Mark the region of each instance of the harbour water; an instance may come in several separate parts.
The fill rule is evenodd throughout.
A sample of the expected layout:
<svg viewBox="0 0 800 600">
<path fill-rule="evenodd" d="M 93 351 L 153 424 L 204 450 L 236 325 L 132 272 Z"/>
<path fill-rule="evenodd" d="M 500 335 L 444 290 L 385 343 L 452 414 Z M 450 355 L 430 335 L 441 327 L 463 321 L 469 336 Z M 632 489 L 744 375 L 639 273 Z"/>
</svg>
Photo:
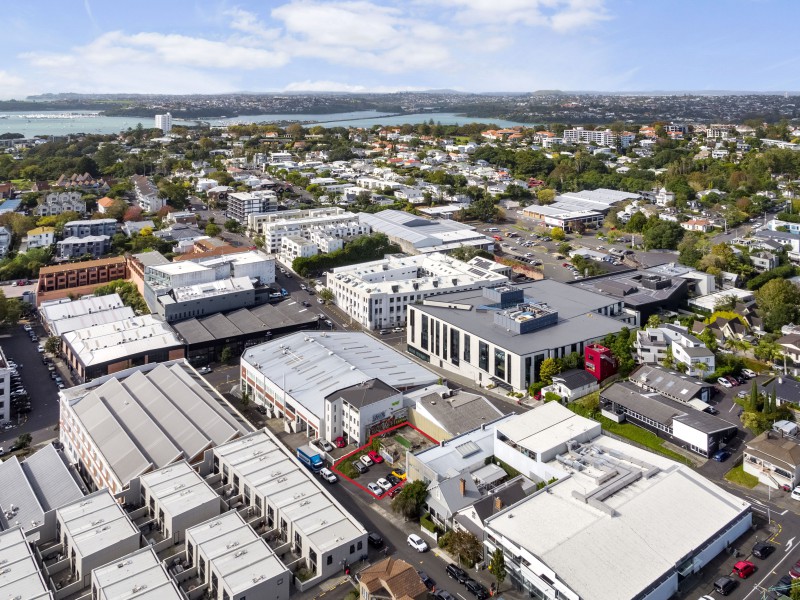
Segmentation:
<svg viewBox="0 0 800 600">
<path fill-rule="evenodd" d="M 105 116 L 93 111 L 40 111 L 36 112 L 0 112 L 0 133 L 20 133 L 26 137 L 86 133 L 110 134 L 134 128 L 140 123 L 145 128 L 152 128 L 154 124 L 151 118 Z M 371 127 L 375 125 L 394 125 L 426 123 L 430 120 L 443 125 L 465 124 L 476 121 L 494 124 L 501 127 L 508 127 L 525 124 L 501 119 L 472 118 L 454 113 L 427 113 L 395 115 L 373 111 L 354 111 L 356 112 L 305 115 L 291 114 L 273 114 L 251 115 L 226 118 L 210 118 L 202 120 L 214 125 L 300 121 L 311 126 L 317 124 L 327 127 Z M 195 125 L 196 121 L 173 120 L 174 124 Z"/>
</svg>

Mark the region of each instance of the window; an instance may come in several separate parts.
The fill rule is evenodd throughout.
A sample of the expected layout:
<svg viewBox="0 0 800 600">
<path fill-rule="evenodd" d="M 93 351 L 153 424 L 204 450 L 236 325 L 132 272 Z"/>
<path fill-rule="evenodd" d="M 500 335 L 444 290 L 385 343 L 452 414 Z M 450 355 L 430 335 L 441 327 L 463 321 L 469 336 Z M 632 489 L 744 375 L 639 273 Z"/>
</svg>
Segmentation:
<svg viewBox="0 0 800 600">
<path fill-rule="evenodd" d="M 362 550 L 363 546 L 363 542 L 362 541 L 358 541 L 357 544 L 357 550 Z"/>
<path fill-rule="evenodd" d="M 489 349 L 487 344 L 483 342 L 479 342 L 479 368 L 485 371 L 489 372 Z"/>
<path fill-rule="evenodd" d="M 505 380 L 506 369 L 505 358 L 505 352 L 499 348 L 495 348 L 494 355 L 494 374 L 501 379 Z"/>
<path fill-rule="evenodd" d="M 332 555 L 328 555 L 326 562 L 327 565 L 331 565 L 333 561 L 333 559 Z"/>
<path fill-rule="evenodd" d="M 460 332 L 451 328 L 450 333 L 450 353 L 451 361 L 454 365 L 458 365 L 459 363 L 460 350 L 459 346 L 460 338 Z"/>
<path fill-rule="evenodd" d="M 464 340 L 463 359 L 466 363 L 470 363 L 471 359 L 471 336 L 464 334 Z"/>
<path fill-rule="evenodd" d="M 422 314 L 421 333 L 421 345 L 424 350 L 428 350 L 428 319 L 427 315 Z"/>
<path fill-rule="evenodd" d="M 355 545 L 351 544 L 350 547 L 350 551 L 349 549 L 350 554 L 353 554 L 355 551 Z"/>
</svg>

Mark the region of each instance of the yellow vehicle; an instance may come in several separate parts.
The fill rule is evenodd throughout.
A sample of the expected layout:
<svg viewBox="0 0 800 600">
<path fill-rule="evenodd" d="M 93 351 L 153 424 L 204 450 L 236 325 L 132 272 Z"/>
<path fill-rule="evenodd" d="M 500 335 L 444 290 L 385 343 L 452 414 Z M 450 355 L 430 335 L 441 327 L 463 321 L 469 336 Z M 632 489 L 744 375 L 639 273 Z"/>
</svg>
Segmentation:
<svg viewBox="0 0 800 600">
<path fill-rule="evenodd" d="M 404 481 L 408 478 L 403 468 L 398 467 L 391 472 L 394 476 Z"/>
</svg>

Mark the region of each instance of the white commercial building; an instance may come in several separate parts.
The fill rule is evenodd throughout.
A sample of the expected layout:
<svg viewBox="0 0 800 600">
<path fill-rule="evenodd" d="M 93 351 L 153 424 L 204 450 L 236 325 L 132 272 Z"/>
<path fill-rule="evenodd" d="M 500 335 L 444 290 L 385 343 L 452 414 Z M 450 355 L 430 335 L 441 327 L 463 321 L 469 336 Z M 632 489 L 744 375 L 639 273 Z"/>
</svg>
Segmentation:
<svg viewBox="0 0 800 600">
<path fill-rule="evenodd" d="M 215 390 L 184 361 L 173 361 L 131 368 L 60 392 L 60 423 L 59 438 L 69 459 L 96 488 L 108 487 L 114 494 L 122 491 L 133 478 L 182 460 L 196 461 L 210 447 L 234 439 L 246 431 L 244 425 L 234 417 L 235 411 Z"/>
<path fill-rule="evenodd" d="M 168 112 L 164 114 L 155 114 L 154 125 L 156 129 L 161 129 L 164 134 L 171 132 L 172 126 L 172 114 Z"/>
<path fill-rule="evenodd" d="M 136 315 L 130 307 L 124 305 L 119 295 L 115 293 L 103 296 L 88 296 L 75 300 L 63 298 L 42 303 L 39 308 L 39 313 L 43 324 L 49 333 L 54 336 L 60 336 L 71 331 L 105 324 L 132 318 Z"/>
<path fill-rule="evenodd" d="M 336 399 L 336 393 L 377 378 L 386 385 L 401 391 L 432 384 L 440 378 L 408 358 L 364 332 L 320 332 L 308 331 L 294 334 L 247 349 L 241 357 L 241 388 L 247 391 L 255 402 L 266 407 L 268 415 L 283 419 L 287 431 L 305 431 L 310 438 L 325 437 L 326 419 L 336 417 L 338 424 L 343 416 L 340 412 L 326 414 L 326 397 Z"/>
<path fill-rule="evenodd" d="M 277 195 L 271 191 L 254 191 L 252 192 L 237 192 L 228 194 L 227 207 L 227 216 L 243 224 L 247 224 L 249 215 L 277 211 Z"/>
<path fill-rule="evenodd" d="M 539 220 L 551 227 L 560 227 L 570 230 L 574 229 L 577 223 L 581 223 L 585 226 L 594 227 L 602 223 L 604 217 L 611 209 L 615 205 L 623 202 L 640 198 L 640 194 L 602 188 L 592 190 L 586 190 L 578 192 L 570 192 L 557 196 L 553 203 L 544 206 L 534 205 L 529 206 L 523 210 L 525 216 L 530 218 Z"/>
<path fill-rule="evenodd" d="M 265 521 L 266 531 L 273 530 L 277 550 L 285 555 L 284 562 L 301 560 L 313 576 L 305 582 L 309 587 L 337 574 L 342 574 L 344 564 L 352 564 L 367 552 L 367 531 L 328 491 L 323 481 L 302 465 L 296 457 L 267 430 L 259 430 L 240 439 L 213 449 L 213 471 L 221 475 L 223 484 L 233 488 L 232 496 L 241 496 L 245 505 L 253 508 Z M 187 540 L 191 539 L 191 530 L 187 534 Z M 280 577 L 276 569 L 273 576 Z"/>
<path fill-rule="evenodd" d="M 15 527 L 8 530 L 0 532 L 0 564 L 4 565 L 0 573 L 0 593 L 4 598 L 26 600 L 52 600 L 53 596 L 48 588 L 25 534 L 21 527 Z"/>
<path fill-rule="evenodd" d="M 700 571 L 752 527 L 750 504 L 709 481 L 690 468 L 666 458 L 602 435 L 599 424 L 576 414 L 553 401 L 496 428 L 496 456 L 503 445 L 507 448 L 505 461 L 525 474 L 557 477 L 557 481 L 487 518 L 485 544 L 488 557 L 499 547 L 505 554 L 509 579 L 538 599 L 615 600 L 634 598 L 666 600 L 678 593 L 680 580 Z"/>
<path fill-rule="evenodd" d="M 247 217 L 247 233 L 252 236 L 261 235 L 264 239 L 264 247 L 266 251 L 276 254 L 280 252 L 283 238 L 297 236 L 311 240 L 315 234 L 325 238 L 336 238 L 346 241 L 371 233 L 371 228 L 359 220 L 358 216 L 339 207 L 329 207 L 304 210 L 293 210 L 267 214 L 252 214 Z"/>
<path fill-rule="evenodd" d="M 148 546 L 122 557 L 118 560 L 92 570 L 92 600 L 185 600 L 176 583 L 168 573 L 152 547 Z"/>
<path fill-rule="evenodd" d="M 464 262 L 441 253 L 434 253 L 411 256 L 391 256 L 381 260 L 335 268 L 332 273 L 326 273 L 327 287 L 333 292 L 336 305 L 352 318 L 367 328 L 376 329 L 406 325 L 407 307 L 430 297 L 457 291 L 469 290 L 506 283 L 507 277 L 490 269 Z"/>
</svg>

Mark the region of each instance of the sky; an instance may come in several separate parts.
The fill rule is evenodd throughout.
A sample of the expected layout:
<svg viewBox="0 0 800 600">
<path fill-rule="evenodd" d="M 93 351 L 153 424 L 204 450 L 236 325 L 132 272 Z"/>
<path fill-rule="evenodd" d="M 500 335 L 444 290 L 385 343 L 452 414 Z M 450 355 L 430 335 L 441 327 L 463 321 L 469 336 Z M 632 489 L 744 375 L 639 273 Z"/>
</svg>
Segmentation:
<svg viewBox="0 0 800 600">
<path fill-rule="evenodd" d="M 4 42 L 0 60 L 0 98 L 19 98 L 38 93 L 161 93 L 165 94 L 308 91 L 389 92 L 409 90 L 451 89 L 469 92 L 560 90 L 632 91 L 739 90 L 784 92 L 800 90 L 800 47 L 797 43 L 800 1 L 794 0 L 130 0 L 0 0 Z"/>
</svg>

